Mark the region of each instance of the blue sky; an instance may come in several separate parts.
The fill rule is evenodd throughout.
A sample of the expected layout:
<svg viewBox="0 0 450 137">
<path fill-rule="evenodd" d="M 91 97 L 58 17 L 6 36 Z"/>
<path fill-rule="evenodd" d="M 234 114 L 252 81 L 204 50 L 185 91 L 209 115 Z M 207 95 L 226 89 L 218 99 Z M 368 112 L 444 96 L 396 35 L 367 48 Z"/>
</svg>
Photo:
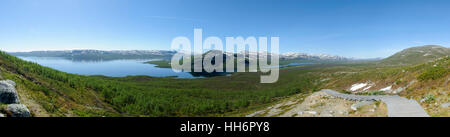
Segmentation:
<svg viewBox="0 0 450 137">
<path fill-rule="evenodd" d="M 282 0 L 0 0 L 0 49 L 7 51 L 86 49 L 114 50 L 141 49 L 145 50 L 158 49 L 168 50 L 172 39 L 178 36 L 193 37 L 193 28 L 203 28 L 203 37 L 212 36 L 219 36 L 224 42 L 226 36 L 257 36 L 280 36 L 280 52 L 291 52 L 324 53 L 350 57 L 365 58 L 386 57 L 402 49 L 414 46 L 430 44 L 437 44 L 449 47 L 450 43 L 450 21 L 449 10 L 450 1 L 416 0 Z"/>
</svg>

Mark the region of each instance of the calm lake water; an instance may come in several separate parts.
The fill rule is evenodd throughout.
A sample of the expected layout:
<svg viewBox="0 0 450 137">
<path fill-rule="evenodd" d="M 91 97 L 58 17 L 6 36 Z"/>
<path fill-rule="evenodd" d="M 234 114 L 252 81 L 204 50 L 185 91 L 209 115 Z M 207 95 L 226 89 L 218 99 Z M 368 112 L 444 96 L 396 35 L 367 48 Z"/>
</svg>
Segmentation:
<svg viewBox="0 0 450 137">
<path fill-rule="evenodd" d="M 83 75 L 101 75 L 115 77 L 119 77 L 140 75 L 144 75 L 156 77 L 160 77 L 175 76 L 179 78 L 198 78 L 200 77 L 195 77 L 189 73 L 183 72 L 178 73 L 174 72 L 171 68 L 159 68 L 152 64 L 146 64 L 142 63 L 150 60 L 123 60 L 101 61 L 74 61 L 67 59 L 63 58 L 51 57 L 18 57 L 20 58 L 29 61 L 35 62 L 41 65 L 65 72 Z"/>
<path fill-rule="evenodd" d="M 145 64 L 143 63 L 150 60 L 123 60 L 101 61 L 75 61 L 63 58 L 53 57 L 19 57 L 20 58 L 29 61 L 35 62 L 41 65 L 55 69 L 61 71 L 75 74 L 86 75 L 101 75 L 113 77 L 120 77 L 141 75 L 145 75 L 155 77 L 165 77 L 172 76 L 180 78 L 202 78 L 202 76 L 193 76 L 192 74 L 185 72 L 181 72 L 179 73 L 175 72 L 170 68 L 159 68 L 152 64 Z M 303 65 L 313 64 L 311 63 L 292 63 L 287 65 L 281 65 L 278 67 L 283 67 Z"/>
</svg>

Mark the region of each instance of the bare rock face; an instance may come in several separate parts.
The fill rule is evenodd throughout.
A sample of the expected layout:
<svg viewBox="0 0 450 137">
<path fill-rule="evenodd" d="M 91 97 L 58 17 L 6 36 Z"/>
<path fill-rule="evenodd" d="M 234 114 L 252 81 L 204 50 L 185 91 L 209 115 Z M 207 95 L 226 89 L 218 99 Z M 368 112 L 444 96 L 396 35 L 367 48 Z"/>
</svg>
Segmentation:
<svg viewBox="0 0 450 137">
<path fill-rule="evenodd" d="M 16 91 L 15 87 L 16 83 L 10 80 L 3 80 L 1 81 L 0 82 L 0 103 L 9 104 L 16 104 L 20 103 L 17 91 Z"/>
<path fill-rule="evenodd" d="M 30 111 L 28 109 L 25 105 L 21 104 L 9 104 L 7 108 L 7 110 L 11 115 L 11 117 L 31 117 Z"/>
</svg>

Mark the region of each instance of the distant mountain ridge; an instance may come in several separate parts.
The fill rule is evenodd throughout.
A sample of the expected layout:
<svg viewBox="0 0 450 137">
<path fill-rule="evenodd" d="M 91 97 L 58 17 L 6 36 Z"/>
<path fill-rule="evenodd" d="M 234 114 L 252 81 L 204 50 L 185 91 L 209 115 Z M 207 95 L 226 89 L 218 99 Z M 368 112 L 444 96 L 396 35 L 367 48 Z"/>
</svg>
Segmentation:
<svg viewBox="0 0 450 137">
<path fill-rule="evenodd" d="M 281 54 L 280 58 L 283 59 L 297 59 L 314 60 L 327 60 L 344 61 L 353 60 L 353 59 L 345 57 L 333 55 L 327 54 L 311 54 L 305 53 L 291 52 L 287 52 L 289 53 L 285 53 Z"/>
<path fill-rule="evenodd" d="M 146 59 L 151 58 L 166 59 L 170 59 L 177 51 L 161 50 L 114 50 L 110 51 L 98 50 L 62 50 L 60 51 L 42 51 L 20 52 L 8 52 L 12 55 L 16 56 L 37 57 L 60 57 L 72 59 L 77 60 L 103 60 L 126 59 Z M 331 55 L 327 54 L 313 54 L 294 52 L 287 53 L 282 53 L 278 55 L 281 60 L 315 60 L 338 61 L 344 61 L 353 60 L 353 59 L 340 56 Z M 251 59 L 257 58 L 257 53 L 268 53 L 266 52 L 250 52 L 246 51 L 247 57 Z M 224 52 L 224 55 L 229 55 L 227 56 L 241 54 L 245 52 L 238 53 L 234 53 Z"/>
<path fill-rule="evenodd" d="M 153 58 L 168 59 L 177 52 L 173 51 L 161 50 L 114 50 L 110 51 L 96 50 L 64 50 L 62 51 L 43 51 L 21 52 L 10 52 L 10 54 L 15 56 L 38 57 L 60 57 L 67 58 L 75 60 L 105 60 L 126 59 L 144 59 Z"/>
</svg>

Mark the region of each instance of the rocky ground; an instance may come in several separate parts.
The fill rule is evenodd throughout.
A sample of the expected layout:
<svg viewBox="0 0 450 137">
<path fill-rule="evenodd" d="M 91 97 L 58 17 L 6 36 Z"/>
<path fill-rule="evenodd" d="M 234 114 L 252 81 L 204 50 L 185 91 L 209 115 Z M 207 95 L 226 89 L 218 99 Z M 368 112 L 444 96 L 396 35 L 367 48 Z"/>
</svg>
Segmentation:
<svg viewBox="0 0 450 137">
<path fill-rule="evenodd" d="M 282 117 L 387 117 L 387 109 L 385 104 L 379 101 L 351 101 L 338 98 L 331 96 L 325 92 L 319 91 L 321 92 L 316 92 L 308 96 L 302 95 L 300 94 L 262 110 L 246 115 L 249 117 L 273 117 L 277 116 Z"/>
<path fill-rule="evenodd" d="M 16 83 L 14 81 L 8 80 L 1 80 L 0 83 L 0 117 L 31 117 L 31 114 L 26 105 L 20 104 L 20 101 L 19 96 L 15 87 L 16 87 Z M 1 76 L 0 74 L 0 78 L 2 78 Z"/>
</svg>

